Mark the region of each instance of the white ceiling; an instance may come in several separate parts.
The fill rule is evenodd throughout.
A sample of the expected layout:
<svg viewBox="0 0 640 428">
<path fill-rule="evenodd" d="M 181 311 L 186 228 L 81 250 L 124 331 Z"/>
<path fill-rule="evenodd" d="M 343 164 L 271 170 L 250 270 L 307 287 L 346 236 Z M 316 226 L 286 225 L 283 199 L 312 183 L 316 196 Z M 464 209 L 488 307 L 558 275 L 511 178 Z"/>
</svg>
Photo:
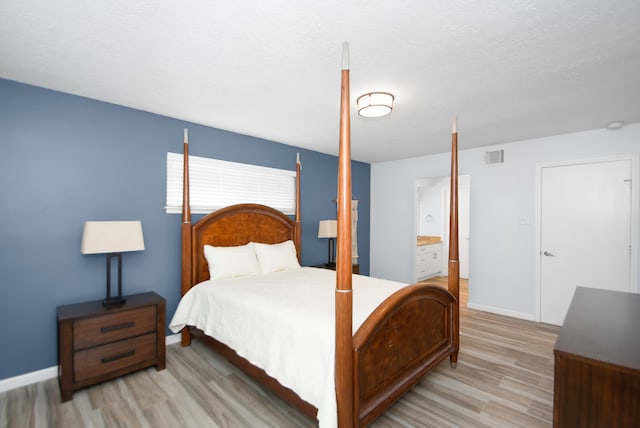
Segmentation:
<svg viewBox="0 0 640 428">
<path fill-rule="evenodd" d="M 335 155 L 338 147 L 341 52 L 342 41 L 350 41 L 351 98 L 372 90 L 390 91 L 397 97 L 393 114 L 381 119 L 361 118 L 352 106 L 352 157 L 357 160 L 375 162 L 449 151 L 451 120 L 457 114 L 461 149 L 604 127 L 611 121 L 640 122 L 640 0 L 460 0 L 360 1 L 158 0 L 0 0 L 0 77 L 62 91 Z"/>
</svg>

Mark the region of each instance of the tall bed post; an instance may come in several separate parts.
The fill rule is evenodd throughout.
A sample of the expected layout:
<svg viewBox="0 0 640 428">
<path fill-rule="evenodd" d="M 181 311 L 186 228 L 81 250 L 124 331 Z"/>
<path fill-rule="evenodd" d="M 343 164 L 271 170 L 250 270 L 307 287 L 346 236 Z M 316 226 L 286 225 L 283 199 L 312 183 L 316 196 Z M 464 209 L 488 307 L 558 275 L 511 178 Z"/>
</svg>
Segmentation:
<svg viewBox="0 0 640 428">
<path fill-rule="evenodd" d="M 351 198 L 352 194 L 351 183 L 350 120 L 349 55 L 348 45 L 346 41 L 343 46 L 341 81 L 340 137 L 338 175 L 338 204 L 337 239 L 338 245 L 336 271 L 335 312 L 335 381 L 338 416 L 338 426 L 342 428 L 353 427 L 355 422 L 354 407 L 352 340 L 352 292 L 351 229 Z"/>
<path fill-rule="evenodd" d="M 296 187 L 295 196 L 296 200 L 295 213 L 295 220 L 296 224 L 295 235 L 295 241 L 297 250 L 298 260 L 302 264 L 301 243 L 301 193 L 300 178 L 302 166 L 300 160 L 299 152 L 296 157 Z"/>
<path fill-rule="evenodd" d="M 184 128 L 183 161 L 183 197 L 182 212 L 181 239 L 182 243 L 181 250 L 182 263 L 181 286 L 181 294 L 183 295 L 192 287 L 192 256 L 191 251 L 192 247 L 192 231 L 190 205 L 189 184 L 188 139 L 188 130 Z M 191 341 L 191 336 L 188 328 L 184 328 L 181 333 L 181 346 L 189 346 Z"/>
<path fill-rule="evenodd" d="M 451 164 L 450 187 L 450 212 L 449 249 L 448 274 L 448 290 L 454 295 L 457 300 L 456 304 L 459 308 L 459 260 L 458 237 L 458 174 L 457 143 L 457 124 L 454 117 L 452 128 Z M 453 326 L 454 335 L 453 339 L 455 348 L 459 349 L 459 310 L 454 313 Z M 450 355 L 450 363 L 454 368 L 457 364 L 458 351 Z"/>
</svg>

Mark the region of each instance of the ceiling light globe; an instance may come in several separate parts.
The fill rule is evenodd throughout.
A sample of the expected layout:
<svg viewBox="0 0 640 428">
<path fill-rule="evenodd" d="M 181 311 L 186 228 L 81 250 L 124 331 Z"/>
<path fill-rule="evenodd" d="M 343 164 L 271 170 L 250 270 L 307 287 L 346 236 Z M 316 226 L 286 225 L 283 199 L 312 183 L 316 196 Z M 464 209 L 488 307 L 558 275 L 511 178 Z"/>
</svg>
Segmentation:
<svg viewBox="0 0 640 428">
<path fill-rule="evenodd" d="M 371 92 L 358 97 L 357 102 L 359 115 L 366 117 L 381 117 L 391 113 L 393 106 L 394 97 L 392 94 L 384 92 Z"/>
<path fill-rule="evenodd" d="M 391 113 L 392 109 L 388 106 L 378 105 L 372 105 L 363 108 L 359 110 L 359 115 L 366 117 L 381 117 Z"/>
</svg>

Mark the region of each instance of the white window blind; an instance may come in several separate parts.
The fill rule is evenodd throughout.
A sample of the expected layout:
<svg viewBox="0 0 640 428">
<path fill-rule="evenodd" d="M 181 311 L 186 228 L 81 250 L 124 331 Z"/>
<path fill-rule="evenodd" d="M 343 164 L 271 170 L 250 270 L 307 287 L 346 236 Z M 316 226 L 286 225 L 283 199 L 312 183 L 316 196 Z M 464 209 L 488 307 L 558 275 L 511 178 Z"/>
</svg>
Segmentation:
<svg viewBox="0 0 640 428">
<path fill-rule="evenodd" d="M 192 214 L 205 214 L 230 205 L 241 203 L 256 203 L 266 205 L 278 210 L 288 215 L 295 215 L 295 182 L 296 172 L 292 171 L 232 162 L 194 156 L 189 156 L 190 201 Z M 181 213 L 182 209 L 183 179 L 183 154 L 167 152 L 167 180 L 166 213 Z"/>
</svg>

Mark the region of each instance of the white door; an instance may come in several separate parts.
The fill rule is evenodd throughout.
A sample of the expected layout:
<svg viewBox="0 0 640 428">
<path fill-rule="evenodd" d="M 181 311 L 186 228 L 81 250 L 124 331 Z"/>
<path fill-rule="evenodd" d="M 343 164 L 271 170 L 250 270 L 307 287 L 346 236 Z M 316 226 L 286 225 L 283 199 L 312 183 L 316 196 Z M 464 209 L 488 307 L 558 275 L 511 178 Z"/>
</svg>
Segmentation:
<svg viewBox="0 0 640 428">
<path fill-rule="evenodd" d="M 542 322 L 558 325 L 562 324 L 575 290 L 577 286 L 624 291 L 631 291 L 631 217 L 632 213 L 631 196 L 631 159 L 623 159 L 545 167 L 540 170 L 540 291 L 540 313 Z"/>
</svg>

